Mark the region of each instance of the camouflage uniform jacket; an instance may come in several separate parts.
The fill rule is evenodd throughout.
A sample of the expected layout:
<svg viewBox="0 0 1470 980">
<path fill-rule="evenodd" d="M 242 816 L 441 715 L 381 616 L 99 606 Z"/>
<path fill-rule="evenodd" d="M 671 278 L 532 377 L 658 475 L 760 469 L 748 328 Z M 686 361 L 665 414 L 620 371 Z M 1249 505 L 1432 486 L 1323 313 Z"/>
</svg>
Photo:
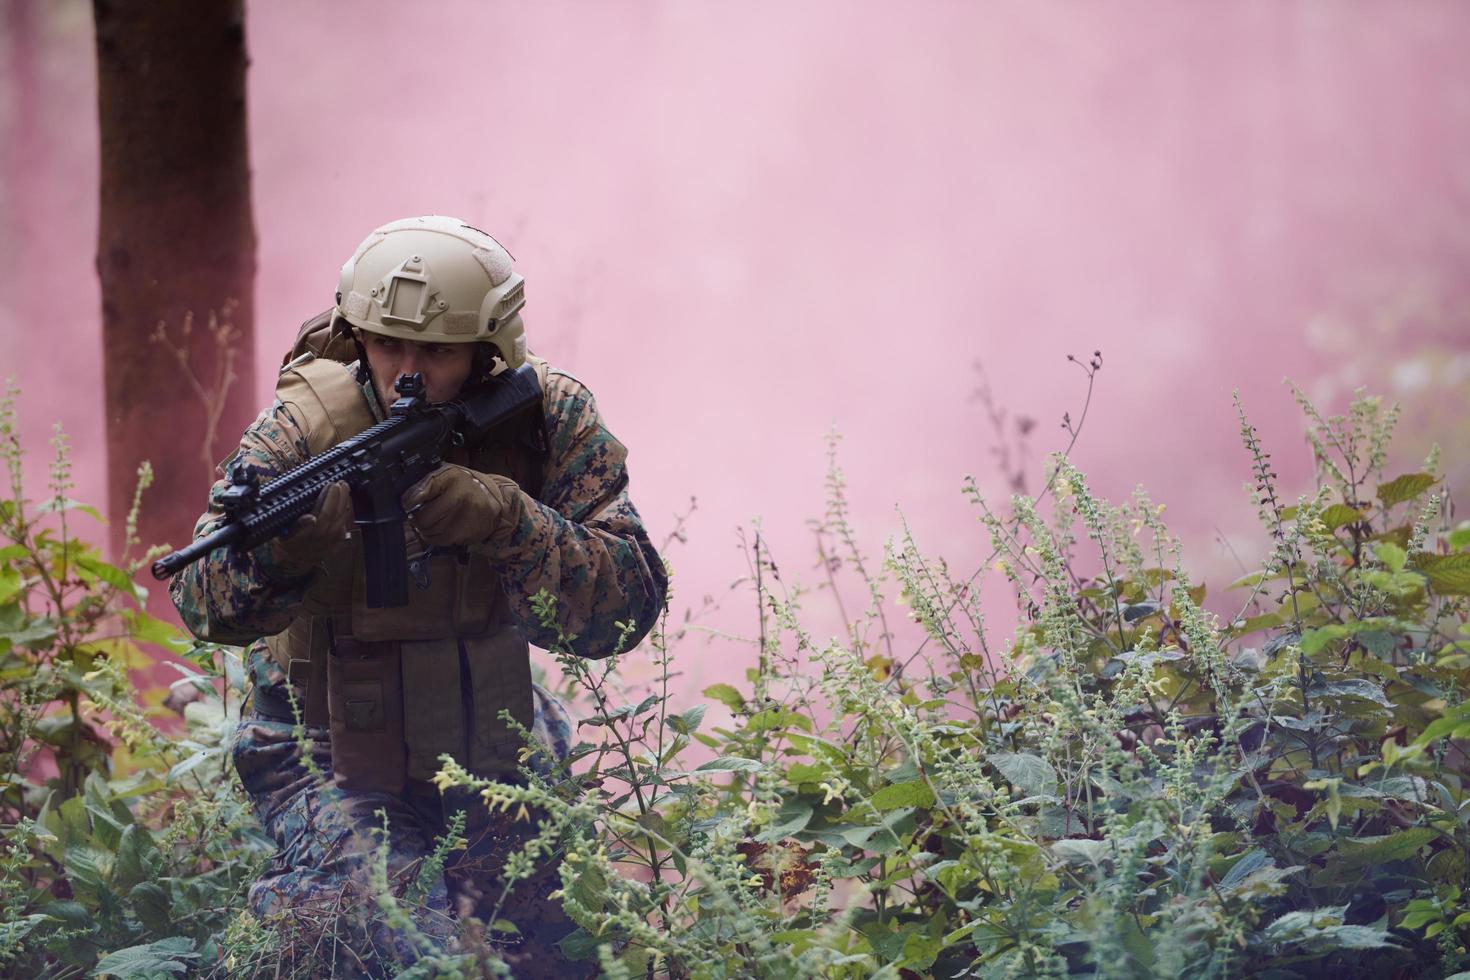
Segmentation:
<svg viewBox="0 0 1470 980">
<path fill-rule="evenodd" d="M 591 391 L 567 373 L 551 367 L 543 399 L 550 445 L 539 500 L 526 494 L 519 526 L 504 544 L 487 553 L 498 572 L 512 611 L 533 644 L 547 649 L 558 639 L 534 614 L 530 599 L 544 588 L 556 598 L 557 623 L 573 654 L 595 658 L 613 654 L 621 638 L 625 650 L 641 640 L 663 607 L 667 581 L 665 569 L 629 496 L 625 448 L 602 424 Z M 260 638 L 285 630 L 296 614 L 312 578 L 287 580 L 270 564 L 264 547 L 248 552 L 218 549 L 174 577 L 169 592 L 185 624 L 201 639 L 235 645 L 252 644 L 249 661 L 257 683 L 280 680 Z M 279 399 L 246 430 L 235 458 L 259 471 L 263 482 L 305 460 L 307 444 L 301 421 Z M 227 484 L 222 476 L 212 489 L 209 508 L 196 525 L 195 538 L 215 530 L 223 515 L 218 499 Z M 362 386 L 376 418 L 384 415 L 369 382 Z M 634 622 L 634 631 L 624 639 L 618 622 Z"/>
</svg>

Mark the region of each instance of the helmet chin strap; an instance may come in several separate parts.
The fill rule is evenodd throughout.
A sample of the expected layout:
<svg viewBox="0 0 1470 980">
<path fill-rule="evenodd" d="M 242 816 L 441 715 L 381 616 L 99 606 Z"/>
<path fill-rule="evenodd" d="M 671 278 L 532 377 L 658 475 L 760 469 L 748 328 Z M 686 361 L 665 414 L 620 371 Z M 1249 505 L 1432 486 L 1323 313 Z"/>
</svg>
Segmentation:
<svg viewBox="0 0 1470 980">
<path fill-rule="evenodd" d="M 466 387 L 477 385 L 489 380 L 495 372 L 496 363 L 499 356 L 494 345 L 486 342 L 476 342 L 473 354 L 472 365 Z"/>
<path fill-rule="evenodd" d="M 357 362 L 356 380 L 358 384 L 366 384 L 372 379 L 367 355 L 358 330 L 351 325 L 346 319 L 342 318 L 338 321 L 342 330 L 351 338 L 355 350 Z"/>
</svg>

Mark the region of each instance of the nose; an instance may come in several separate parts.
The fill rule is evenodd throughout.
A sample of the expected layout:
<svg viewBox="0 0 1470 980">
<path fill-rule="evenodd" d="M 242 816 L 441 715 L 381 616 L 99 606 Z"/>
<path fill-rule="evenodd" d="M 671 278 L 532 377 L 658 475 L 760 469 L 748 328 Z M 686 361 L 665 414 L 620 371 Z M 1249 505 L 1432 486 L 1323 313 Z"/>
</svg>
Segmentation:
<svg viewBox="0 0 1470 980">
<path fill-rule="evenodd" d="M 422 367 L 417 364 L 417 358 L 415 349 L 409 348 L 402 353 L 399 360 L 399 368 L 395 384 L 397 380 L 415 373 L 422 373 Z"/>
</svg>

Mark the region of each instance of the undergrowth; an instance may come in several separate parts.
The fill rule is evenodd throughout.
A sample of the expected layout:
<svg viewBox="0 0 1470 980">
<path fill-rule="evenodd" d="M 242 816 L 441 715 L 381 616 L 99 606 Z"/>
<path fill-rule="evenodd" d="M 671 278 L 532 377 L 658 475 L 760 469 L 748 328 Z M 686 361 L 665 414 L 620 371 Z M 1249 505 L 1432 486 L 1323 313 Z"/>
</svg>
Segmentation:
<svg viewBox="0 0 1470 980">
<path fill-rule="evenodd" d="M 516 879 L 560 856 L 563 906 L 579 926 L 561 948 L 612 977 L 1177 977 L 1452 976 L 1467 968 L 1470 813 L 1466 785 L 1470 523 L 1455 524 L 1435 454 L 1407 474 L 1388 468 L 1395 410 L 1360 396 L 1343 416 L 1324 416 L 1298 391 L 1318 469 L 1318 488 L 1289 503 L 1265 448 L 1237 402 L 1251 473 L 1251 500 L 1272 543 L 1256 571 L 1227 586 L 1211 614 L 1156 506 L 1142 489 L 1122 503 L 1101 499 L 1063 453 L 1050 458 L 1043 493 L 997 504 L 965 485 L 993 551 L 982 568 L 998 570 L 1016 595 L 1020 622 L 1002 649 L 990 642 L 977 574 L 957 575 L 903 530 L 877 559 L 859 550 L 834 445 L 819 536 L 822 574 L 861 586 L 862 608 L 842 609 L 843 636 L 814 636 L 803 608 L 818 592 L 782 578 L 758 534 L 747 549 L 757 612 L 754 666 L 703 691 L 733 721 L 707 724 L 705 704 L 677 704 L 668 686 L 683 628 L 660 622 L 635 654 L 659 668 L 653 685 L 632 692 L 618 681 L 618 659 L 585 662 L 553 649 L 583 719 L 567 763 L 515 785 L 476 779 L 449 761 L 439 778 L 536 827 L 523 854 L 512 860 L 487 923 L 465 922 L 461 950 L 420 960 L 413 976 L 504 974 L 488 936 L 514 931 Z M 0 570 L 0 703 L 6 896 L 0 909 L 0 965 L 22 975 L 278 974 L 288 940 L 243 913 L 243 891 L 268 854 L 221 754 L 240 702 L 237 653 L 185 643 L 141 611 L 132 579 L 142 560 L 114 568 L 68 533 L 64 453 L 47 503 L 29 512 L 21 497 L 13 415 L 7 404 L 0 426 L 12 480 Z M 142 642 L 174 646 L 204 697 L 186 708 L 187 731 L 163 737 L 127 682 Z M 924 629 L 922 649 L 899 650 L 890 621 L 907 615 Z M 556 597 L 542 594 L 538 614 L 554 630 Z M 385 891 L 379 913 L 413 922 Z"/>
</svg>

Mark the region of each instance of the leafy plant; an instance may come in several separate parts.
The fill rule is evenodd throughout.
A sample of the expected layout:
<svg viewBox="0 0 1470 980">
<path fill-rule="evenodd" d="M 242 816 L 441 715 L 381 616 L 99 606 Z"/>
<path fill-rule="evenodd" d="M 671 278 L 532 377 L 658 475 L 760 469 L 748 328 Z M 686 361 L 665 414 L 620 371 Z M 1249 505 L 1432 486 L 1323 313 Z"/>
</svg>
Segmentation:
<svg viewBox="0 0 1470 980">
<path fill-rule="evenodd" d="M 866 604 L 842 609 L 843 635 L 820 640 L 804 623 L 815 590 L 781 574 L 758 531 L 748 544 L 755 667 L 705 688 L 706 704 L 673 704 L 674 650 L 693 625 L 656 623 L 646 646 L 659 674 L 645 690 L 621 685 L 617 657 L 588 662 L 560 653 L 564 693 L 580 702 L 582 739 L 558 766 L 527 752 L 524 786 L 477 779 L 448 761 L 439 777 L 526 821 L 530 838 L 451 951 L 427 950 L 412 976 L 505 975 L 495 941 L 514 932 L 516 883 L 549 860 L 561 860 L 561 902 L 579 926 L 562 949 L 613 977 L 1450 976 L 1468 968 L 1466 739 L 1470 739 L 1470 524 L 1454 524 L 1437 452 L 1407 474 L 1387 470 L 1395 410 L 1360 396 L 1343 416 L 1324 416 L 1298 391 L 1319 468 L 1317 490 L 1289 504 L 1255 431 L 1240 411 L 1253 500 L 1272 545 L 1260 564 L 1211 601 L 1186 573 L 1181 548 L 1142 489 L 1120 505 L 1098 498 L 1063 453 L 1051 458 L 1044 491 L 995 509 L 972 481 L 965 488 L 995 549 L 981 569 L 997 569 L 1015 594 L 1020 619 L 1008 644 L 993 645 L 980 602 L 979 574 L 959 576 L 904 531 L 878 561 L 859 550 L 832 441 L 826 514 L 816 525 L 823 590 L 853 577 Z M 0 734 L 4 765 L 0 964 L 16 975 L 272 975 L 310 970 L 290 942 L 244 912 L 243 890 L 268 852 L 222 756 L 243 685 L 233 651 L 189 644 L 145 614 L 131 580 L 140 562 L 109 565 L 70 533 L 64 443 L 47 502 L 33 509 L 22 498 L 12 409 L 5 404 L 0 432 L 13 489 L 0 508 L 8 543 L 0 552 Z M 127 670 L 148 662 L 145 644 L 172 646 L 200 694 L 180 732 L 161 734 L 155 697 L 135 700 Z M 422 866 L 405 902 L 425 892 L 458 839 L 454 830 Z M 923 627 L 923 644 L 903 651 L 891 624 L 905 615 Z M 382 886 L 378 914 L 412 921 Z M 537 614 L 554 630 L 555 597 L 540 595 Z"/>
<path fill-rule="evenodd" d="M 7 542 L 0 550 L 0 826 L 5 899 L 0 904 L 0 966 L 15 976 L 70 976 L 89 972 L 126 977 L 192 972 L 220 958 L 215 932 L 223 930 L 267 850 L 226 767 L 225 749 L 237 718 L 242 674 L 233 652 L 185 642 L 174 628 L 146 614 L 143 590 L 132 581 L 151 555 L 111 565 L 69 523 L 78 513 L 99 521 L 98 512 L 70 498 L 70 471 L 65 438 L 57 431 L 48 497 L 33 508 L 24 495 L 12 390 L 0 407 L 0 449 L 10 481 L 8 498 L 0 501 L 0 528 Z M 185 707 L 185 730 L 171 738 L 152 723 L 166 708 L 138 703 L 128 671 L 153 665 L 148 645 L 169 649 L 187 662 L 172 664 L 202 697 Z M 144 464 L 128 525 L 129 550 L 134 550 L 137 503 L 150 478 Z"/>
<path fill-rule="evenodd" d="M 1122 506 L 1100 499 L 1063 455 L 1052 459 L 1050 514 L 1020 495 L 1004 517 L 968 485 L 1024 619 L 1004 652 L 989 648 L 977 589 L 922 553 L 909 532 L 890 544 L 879 576 L 856 548 L 834 459 L 822 559 L 857 571 L 872 601 L 841 638 L 820 644 L 800 624 L 807 591 L 780 578 L 758 536 L 750 552 L 761 627 L 746 688 L 723 682 L 705 689 L 735 720 L 704 731 L 705 706 L 674 711 L 664 685 L 615 705 L 610 666 L 562 660 L 591 698 L 586 726 L 604 737 L 578 746 L 566 776 L 516 787 L 474 782 L 451 768 L 444 777 L 478 786 L 492 807 L 541 807 L 566 848 L 564 903 L 581 927 L 564 948 L 627 974 L 687 976 L 1316 976 L 1447 975 L 1465 968 L 1469 916 L 1460 900 L 1470 836 L 1462 738 L 1470 737 L 1466 696 L 1470 525 L 1450 526 L 1433 456 L 1416 472 L 1385 478 L 1394 411 L 1360 397 L 1346 416 L 1325 418 L 1299 393 L 1322 476 L 1316 493 L 1285 506 L 1268 456 L 1242 412 L 1242 435 L 1255 475 L 1252 497 L 1274 545 L 1259 570 L 1232 584 L 1241 612 L 1223 621 L 1208 611 L 1155 507 L 1142 490 Z M 926 675 L 893 652 L 886 616 L 903 607 L 927 632 Z M 670 634 L 656 628 L 650 642 L 667 678 Z M 716 757 L 689 763 L 698 741 Z"/>
</svg>

